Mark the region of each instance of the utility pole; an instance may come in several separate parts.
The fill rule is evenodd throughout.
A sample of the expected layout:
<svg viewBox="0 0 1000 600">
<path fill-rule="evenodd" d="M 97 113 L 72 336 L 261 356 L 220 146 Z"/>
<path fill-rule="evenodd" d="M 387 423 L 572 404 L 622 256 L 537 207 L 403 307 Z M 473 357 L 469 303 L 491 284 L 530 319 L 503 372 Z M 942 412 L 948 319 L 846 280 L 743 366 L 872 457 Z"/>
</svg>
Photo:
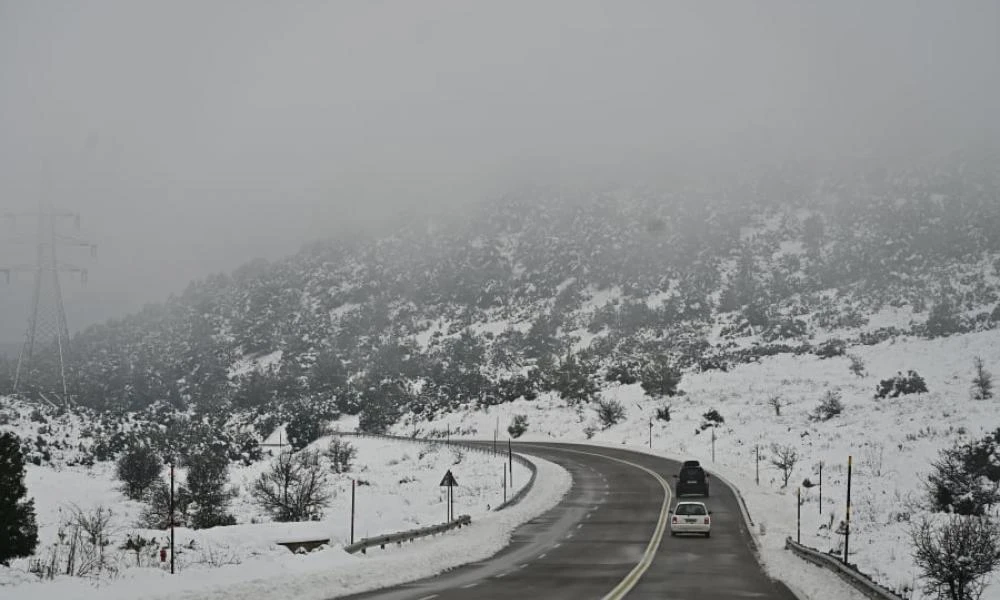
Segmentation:
<svg viewBox="0 0 1000 600">
<path fill-rule="evenodd" d="M 797 543 L 801 544 L 801 508 L 802 504 L 801 497 L 801 487 L 798 487 L 796 492 L 797 508 L 797 537 L 796 539 Z"/>
<path fill-rule="evenodd" d="M 822 514 L 822 510 L 823 492 L 822 494 L 823 486 L 823 463 L 821 460 L 819 463 L 819 513 Z"/>
<path fill-rule="evenodd" d="M 351 509 L 350 541 L 351 545 L 354 543 L 355 533 L 355 526 L 356 504 L 356 480 L 352 479 Z"/>
<path fill-rule="evenodd" d="M 845 540 L 843 561 L 845 564 L 849 564 L 849 546 L 850 528 L 851 506 L 851 491 L 852 469 L 852 456 L 849 456 L 848 464 L 847 485 L 847 498 L 845 524 Z"/>
<path fill-rule="evenodd" d="M 96 245 L 75 236 L 62 233 L 60 223 L 71 220 L 78 232 L 80 223 L 80 214 L 56 211 L 49 200 L 42 198 L 35 212 L 6 213 L 2 216 L 15 227 L 18 218 L 35 219 L 37 227 L 35 240 L 13 239 L 15 244 L 34 246 L 34 263 L 11 265 L 0 267 L 9 282 L 11 272 L 29 272 L 33 274 L 34 283 L 27 328 L 15 371 L 13 393 L 33 391 L 44 397 L 45 393 L 61 394 L 64 403 L 68 403 L 70 396 L 66 372 L 71 359 L 68 328 L 59 279 L 59 272 L 79 273 L 84 284 L 87 280 L 87 270 L 58 260 L 58 247 L 88 247 L 92 257 L 96 257 Z"/>
<path fill-rule="evenodd" d="M 649 424 L 649 448 L 652 449 L 652 436 L 653 426 L 652 419 L 650 419 Z"/>
<path fill-rule="evenodd" d="M 174 496 L 175 492 L 174 463 L 173 458 L 171 458 L 170 469 L 170 497 L 169 501 L 170 523 L 170 562 L 171 574 L 175 574 L 175 554 L 174 550 L 175 542 L 175 503 Z"/>
</svg>

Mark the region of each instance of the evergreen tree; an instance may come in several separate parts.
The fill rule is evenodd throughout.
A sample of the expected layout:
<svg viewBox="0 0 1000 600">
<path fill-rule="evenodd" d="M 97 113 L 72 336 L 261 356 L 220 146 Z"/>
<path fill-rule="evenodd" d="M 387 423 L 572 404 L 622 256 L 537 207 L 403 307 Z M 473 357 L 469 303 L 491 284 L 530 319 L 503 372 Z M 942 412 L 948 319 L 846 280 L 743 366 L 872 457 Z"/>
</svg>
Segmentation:
<svg viewBox="0 0 1000 600">
<path fill-rule="evenodd" d="M 124 484 L 124 491 L 127 497 L 134 500 L 139 500 L 157 479 L 162 469 L 162 463 L 154 450 L 147 445 L 134 444 L 119 459 L 117 465 L 117 476 Z"/>
<path fill-rule="evenodd" d="M 946 336 L 956 333 L 960 333 L 963 329 L 962 320 L 958 309 L 948 296 L 942 296 L 930 311 L 926 325 L 928 336 L 932 338 Z"/>
<path fill-rule="evenodd" d="M 548 378 L 548 390 L 556 391 L 565 399 L 572 402 L 586 402 L 593 399 L 598 390 L 597 385 L 591 377 L 592 370 L 590 365 L 578 360 L 574 355 L 568 353 L 565 358 Z"/>
<path fill-rule="evenodd" d="M 641 371 L 641 386 L 646 394 L 654 399 L 666 396 L 673 396 L 677 394 L 677 389 L 682 377 L 681 372 L 670 364 L 665 357 L 661 356 L 654 360 Z"/>
<path fill-rule="evenodd" d="M 187 461 L 188 472 L 187 477 L 187 490 L 191 503 L 191 525 L 195 528 L 203 528 L 235 524 L 235 518 L 227 511 L 231 494 L 226 488 L 228 477 L 229 464 L 225 449 L 216 447 L 190 457 Z"/>
<path fill-rule="evenodd" d="M 37 529 L 33 499 L 26 499 L 27 490 L 24 483 L 25 469 L 19 438 L 11 432 L 0 433 L 0 564 L 7 565 L 12 558 L 31 556 L 38 542 Z"/>
</svg>

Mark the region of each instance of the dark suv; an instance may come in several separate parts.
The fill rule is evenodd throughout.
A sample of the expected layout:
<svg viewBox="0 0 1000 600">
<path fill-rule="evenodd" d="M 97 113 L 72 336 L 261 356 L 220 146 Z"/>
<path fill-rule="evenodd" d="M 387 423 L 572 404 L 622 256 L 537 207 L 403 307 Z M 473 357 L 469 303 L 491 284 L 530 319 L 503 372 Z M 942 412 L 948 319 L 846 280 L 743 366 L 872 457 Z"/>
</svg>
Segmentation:
<svg viewBox="0 0 1000 600">
<path fill-rule="evenodd" d="M 677 497 L 695 494 L 705 496 L 709 496 L 709 490 L 708 475 L 697 461 L 685 461 L 679 473 L 674 476 L 677 480 L 675 487 L 675 492 Z"/>
</svg>

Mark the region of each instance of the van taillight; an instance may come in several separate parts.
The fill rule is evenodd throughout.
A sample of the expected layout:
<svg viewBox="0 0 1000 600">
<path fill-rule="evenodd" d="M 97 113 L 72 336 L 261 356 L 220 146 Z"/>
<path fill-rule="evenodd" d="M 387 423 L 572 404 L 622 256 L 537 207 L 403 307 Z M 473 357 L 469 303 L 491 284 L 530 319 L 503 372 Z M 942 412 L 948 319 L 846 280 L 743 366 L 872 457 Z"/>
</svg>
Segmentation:
<svg viewBox="0 0 1000 600">
<path fill-rule="evenodd" d="M 709 525 L 710 523 L 710 517 L 706 516 L 704 520 L 704 524 Z"/>
<path fill-rule="evenodd" d="M 677 517 L 675 516 L 673 517 L 672 518 L 672 523 L 676 524 L 678 521 Z"/>
</svg>

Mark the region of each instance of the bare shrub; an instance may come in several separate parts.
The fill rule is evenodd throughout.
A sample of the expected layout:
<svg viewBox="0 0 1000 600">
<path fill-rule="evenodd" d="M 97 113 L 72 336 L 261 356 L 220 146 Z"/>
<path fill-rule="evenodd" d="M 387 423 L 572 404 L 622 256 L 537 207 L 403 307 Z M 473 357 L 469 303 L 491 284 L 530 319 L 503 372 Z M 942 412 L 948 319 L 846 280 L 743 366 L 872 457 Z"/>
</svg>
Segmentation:
<svg viewBox="0 0 1000 600">
<path fill-rule="evenodd" d="M 848 355 L 850 362 L 849 371 L 860 378 L 865 376 L 867 373 L 866 366 L 863 360 L 858 355 Z"/>
<path fill-rule="evenodd" d="M 321 517 L 322 511 L 329 503 L 330 495 L 326 488 L 327 482 L 326 473 L 321 466 L 316 451 L 301 451 L 297 453 L 284 452 L 280 454 L 270 469 L 264 473 L 254 483 L 251 489 L 252 497 L 278 522 L 316 520 Z"/>
<path fill-rule="evenodd" d="M 979 517 L 952 515 L 936 526 L 926 517 L 910 529 L 914 561 L 921 570 L 925 592 L 937 598 L 953 600 L 971 600 L 980 598 L 990 573 L 1000 565 L 1000 528 L 995 521 L 987 517 Z"/>
<path fill-rule="evenodd" d="M 814 410 L 811 416 L 812 420 L 821 421 L 827 421 L 841 414 L 843 410 L 840 393 L 834 390 L 828 390 L 818 406 Z"/>
<path fill-rule="evenodd" d="M 768 400 L 768 404 L 774 409 L 776 418 L 777 417 L 781 416 L 781 410 L 785 403 L 784 402 L 780 395 L 773 395 Z"/>
<path fill-rule="evenodd" d="M 339 474 L 349 472 L 353 461 L 357 454 L 357 449 L 347 441 L 334 437 L 328 446 L 325 453 L 330 463 L 332 472 Z M 423 458 L 422 454 L 419 458 Z"/>
<path fill-rule="evenodd" d="M 54 579 L 57 574 L 79 577 L 95 577 L 103 573 L 118 571 L 106 555 L 106 549 L 110 543 L 110 537 L 115 534 L 113 512 L 105 506 L 98 506 L 88 510 L 84 510 L 75 505 L 71 505 L 61 519 L 57 535 L 57 541 L 49 547 L 47 554 L 31 561 L 28 570 L 46 579 Z"/>
<path fill-rule="evenodd" d="M 781 471 L 783 479 L 782 488 L 787 487 L 790 478 L 798 459 L 797 450 L 791 446 L 774 443 L 770 446 L 772 455 L 770 459 L 771 464 Z"/>
</svg>

